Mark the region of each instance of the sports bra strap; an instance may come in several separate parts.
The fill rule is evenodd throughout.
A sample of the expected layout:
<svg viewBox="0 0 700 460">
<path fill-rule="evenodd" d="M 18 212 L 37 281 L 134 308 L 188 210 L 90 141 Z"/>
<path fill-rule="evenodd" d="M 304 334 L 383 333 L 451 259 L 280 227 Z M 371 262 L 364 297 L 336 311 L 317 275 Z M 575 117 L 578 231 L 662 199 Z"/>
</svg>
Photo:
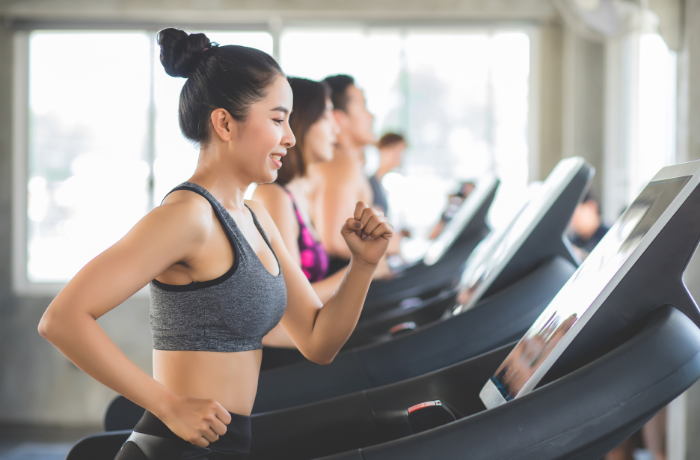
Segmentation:
<svg viewBox="0 0 700 460">
<path fill-rule="evenodd" d="M 198 185 L 191 183 L 183 183 L 170 191 L 163 199 L 162 203 L 168 195 L 175 191 L 184 190 L 191 191 L 205 198 L 209 202 L 234 249 L 235 253 L 239 253 L 238 238 L 231 229 L 226 220 L 222 211 L 223 206 L 205 189 L 200 186 L 195 187 L 192 185 Z M 232 225 L 236 225 L 234 220 Z"/>
<path fill-rule="evenodd" d="M 276 255 L 268 238 L 265 231 L 262 226 L 259 222 L 255 213 L 254 212 L 248 205 L 244 203 L 246 207 L 250 212 L 253 218 L 254 223 L 256 226 L 261 235 L 268 246 L 272 251 L 276 259 Z"/>
</svg>

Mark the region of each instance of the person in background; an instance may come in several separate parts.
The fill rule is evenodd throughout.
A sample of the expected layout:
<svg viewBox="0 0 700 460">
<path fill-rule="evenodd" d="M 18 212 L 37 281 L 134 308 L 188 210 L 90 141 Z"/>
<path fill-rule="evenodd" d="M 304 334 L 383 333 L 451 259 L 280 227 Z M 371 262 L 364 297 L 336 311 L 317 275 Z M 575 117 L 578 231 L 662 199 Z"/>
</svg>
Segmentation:
<svg viewBox="0 0 700 460">
<path fill-rule="evenodd" d="M 443 213 L 440 220 L 433 229 L 429 237 L 432 241 L 440 235 L 447 224 L 454 216 L 461 205 L 467 197 L 473 190 L 475 187 L 475 183 L 468 181 L 460 184 L 458 192 L 449 196 L 446 210 Z"/>
<path fill-rule="evenodd" d="M 294 96 L 293 108 L 289 118 L 289 124 L 296 138 L 296 144 L 289 148 L 274 183 L 258 185 L 252 198 L 264 206 L 274 221 L 290 254 L 298 263 L 322 303 L 327 301 L 338 287 L 345 273 L 345 268 L 327 278 L 329 258 L 315 231 L 309 216 L 309 196 L 312 192 L 307 173 L 309 165 L 331 160 L 339 129 L 334 117 L 329 88 L 325 83 L 290 76 L 288 80 Z M 264 350 L 261 371 L 300 361 L 304 358 L 280 323 L 263 340 Z"/>
<path fill-rule="evenodd" d="M 334 108 L 333 114 L 340 129 L 332 161 L 314 164 L 309 167 L 309 177 L 314 191 L 310 210 L 310 214 L 321 241 L 330 257 L 328 277 L 347 266 L 351 254 L 338 231 L 358 200 L 369 203 L 373 202 L 372 189 L 363 171 L 365 161 L 364 150 L 366 146 L 375 142 L 372 126 L 374 117 L 368 110 L 363 92 L 356 86 L 353 77 L 346 75 L 336 75 L 325 78 L 325 83 L 329 85 Z M 378 275 L 389 274 L 388 266 L 383 258 L 382 267 L 377 270 Z"/>
<path fill-rule="evenodd" d="M 403 135 L 391 132 L 386 132 L 379 140 L 377 145 L 380 155 L 380 164 L 374 175 L 369 178 L 369 182 L 371 186 L 373 194 L 373 207 L 381 211 L 386 215 L 388 212 L 388 203 L 385 191 L 381 183 L 382 178 L 390 171 L 400 166 L 402 161 L 402 156 L 407 146 L 407 144 Z"/>
<path fill-rule="evenodd" d="M 598 200 L 590 190 L 585 196 L 581 203 L 577 206 L 572 217 L 570 225 L 574 235 L 571 239 L 571 243 L 578 249 L 579 256 L 583 259 L 587 256 L 606 234 L 609 228 L 602 221 Z"/>
<path fill-rule="evenodd" d="M 287 78 L 294 94 L 293 109 L 289 119 L 290 126 L 296 137 L 296 145 L 288 149 L 275 183 L 258 185 L 252 198 L 264 205 L 280 230 L 285 244 L 292 255 L 298 262 L 321 301 L 330 298 L 342 279 L 345 270 L 341 270 L 332 276 L 327 277 L 329 257 L 319 239 L 309 215 L 310 202 L 309 198 L 313 193 L 307 172 L 311 165 L 331 161 L 339 130 L 333 114 L 333 108 L 328 87 L 325 83 L 299 78 Z"/>
<path fill-rule="evenodd" d="M 389 172 L 401 166 L 403 153 L 408 145 L 403 135 L 391 132 L 386 132 L 379 140 L 377 145 L 380 155 L 380 164 L 376 172 L 369 179 L 373 194 L 373 207 L 388 216 L 389 207 L 385 190 L 381 182 L 384 176 Z M 396 233 L 387 251 L 387 255 L 398 255 L 402 238 L 406 237 L 410 237 L 410 231 L 403 229 Z"/>
<path fill-rule="evenodd" d="M 617 446 L 604 457 L 604 460 L 636 460 L 635 451 L 640 448 L 644 447 L 650 452 L 654 460 L 666 460 L 666 424 L 667 410 L 665 406 L 648 422 L 637 432 Z"/>
</svg>

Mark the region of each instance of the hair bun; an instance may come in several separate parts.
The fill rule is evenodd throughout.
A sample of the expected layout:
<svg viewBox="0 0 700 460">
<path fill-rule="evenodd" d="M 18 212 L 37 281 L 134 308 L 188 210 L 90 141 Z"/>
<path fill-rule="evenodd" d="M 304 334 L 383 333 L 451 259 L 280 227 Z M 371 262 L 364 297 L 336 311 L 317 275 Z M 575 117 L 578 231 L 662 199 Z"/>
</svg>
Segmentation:
<svg viewBox="0 0 700 460">
<path fill-rule="evenodd" d="M 201 59 L 204 51 L 212 46 L 210 41 L 205 34 L 200 33 L 194 34 L 189 34 L 179 29 L 171 28 L 167 28 L 160 31 L 157 37 L 157 41 L 161 49 L 160 56 L 160 60 L 167 74 L 174 77 L 179 77 L 188 78 L 195 68 L 197 64 Z"/>
</svg>

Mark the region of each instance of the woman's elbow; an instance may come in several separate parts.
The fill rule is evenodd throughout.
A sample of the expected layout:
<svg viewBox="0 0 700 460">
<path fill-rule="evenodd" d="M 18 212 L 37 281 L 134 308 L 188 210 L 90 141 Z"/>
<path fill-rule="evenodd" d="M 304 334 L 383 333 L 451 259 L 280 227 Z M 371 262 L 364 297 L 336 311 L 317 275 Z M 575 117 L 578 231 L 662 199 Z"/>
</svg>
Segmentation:
<svg viewBox="0 0 700 460">
<path fill-rule="evenodd" d="M 324 354 L 320 354 L 309 356 L 306 358 L 308 359 L 314 363 L 320 365 L 324 365 L 322 366 L 328 365 L 332 363 L 337 353 L 332 355 Z"/>
<path fill-rule="evenodd" d="M 54 312 L 49 308 L 43 315 L 38 325 L 38 332 L 42 337 L 50 342 L 52 342 L 59 328 L 60 328 L 59 321 L 55 312 Z"/>
<path fill-rule="evenodd" d="M 50 337 L 53 331 L 54 327 L 54 323 L 51 319 L 51 315 L 47 312 L 45 312 L 40 321 L 38 325 L 38 331 L 39 335 L 45 339 L 50 341 Z"/>
</svg>

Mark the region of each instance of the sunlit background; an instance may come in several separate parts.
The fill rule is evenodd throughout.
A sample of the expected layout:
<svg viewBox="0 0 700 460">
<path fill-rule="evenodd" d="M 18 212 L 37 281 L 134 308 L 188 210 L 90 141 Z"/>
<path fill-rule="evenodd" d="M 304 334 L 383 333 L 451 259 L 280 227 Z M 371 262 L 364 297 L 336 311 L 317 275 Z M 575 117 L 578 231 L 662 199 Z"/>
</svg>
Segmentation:
<svg viewBox="0 0 700 460">
<path fill-rule="evenodd" d="M 27 277 L 30 282 L 66 282 L 88 261 L 120 238 L 173 187 L 188 178 L 195 169 L 199 148 L 183 138 L 177 123 L 178 97 L 185 79 L 168 77 L 161 67 L 153 32 L 92 32 L 36 31 L 31 34 L 29 53 L 29 159 L 27 225 Z M 409 144 L 401 169 L 384 177 L 394 224 L 411 230 L 415 240 L 426 242 L 427 233 L 444 210 L 445 197 L 456 190 L 459 181 L 474 180 L 490 171 L 503 181 L 490 217 L 496 226 L 510 218 L 528 184 L 528 134 L 530 75 L 530 38 L 526 30 L 393 29 L 364 27 L 360 28 L 291 28 L 281 31 L 279 57 L 283 69 L 288 75 L 317 79 L 340 73 L 352 75 L 365 93 L 370 111 L 374 114 L 376 135 L 392 130 L 406 134 Z M 640 76 L 638 91 L 638 161 L 631 164 L 633 182 L 628 199 L 633 198 L 658 168 L 675 161 L 675 57 L 658 34 L 644 34 L 639 38 Z M 210 30 L 207 34 L 216 43 L 251 46 L 273 54 L 272 34 L 261 31 L 229 32 Z M 376 152 L 371 147 L 367 153 L 369 173 L 377 165 Z"/>
<path fill-rule="evenodd" d="M 30 151 L 27 276 L 31 282 L 60 282 L 68 280 L 88 261 L 118 239 L 174 186 L 188 178 L 195 169 L 199 148 L 183 138 L 177 123 L 178 97 L 185 79 L 168 77 L 159 62 L 152 34 L 137 32 L 111 33 L 34 31 L 30 40 Z M 340 30 L 286 29 L 280 39 L 280 63 L 288 75 L 317 79 L 340 73 L 353 75 L 366 96 L 370 111 L 374 114 L 376 135 L 392 130 L 408 134 L 409 147 L 400 170 L 384 177 L 394 222 L 422 239 L 442 214 L 447 195 L 455 190 L 460 181 L 474 180 L 489 171 L 497 174 L 504 184 L 493 217 L 509 218 L 510 204 L 527 186 L 529 39 L 524 31 L 471 31 L 394 30 L 365 28 Z M 268 32 L 213 32 L 207 34 L 216 43 L 251 46 L 272 54 L 273 42 Z M 368 151 L 368 167 L 376 166 L 376 152 Z M 84 60 L 85 53 L 96 59 Z"/>
<path fill-rule="evenodd" d="M 116 393 L 83 373 L 37 333 L 37 322 L 52 300 L 87 262 L 121 238 L 175 186 L 190 177 L 196 167 L 200 148 L 184 139 L 177 123 L 178 98 L 185 79 L 169 77 L 160 65 L 156 33 L 167 26 L 207 34 L 214 42 L 255 47 L 275 57 L 287 75 L 318 79 L 339 73 L 351 74 L 365 94 L 377 137 L 389 131 L 403 133 L 409 142 L 401 167 L 383 176 L 393 224 L 412 233 L 401 241 L 401 253 L 407 261 L 418 260 L 431 243 L 428 237 L 460 183 L 495 175 L 502 183 L 488 218 L 497 236 L 526 199 L 543 190 L 539 184 L 564 157 L 581 156 L 596 169 L 591 188 L 599 199 L 604 223 L 611 225 L 661 167 L 700 158 L 700 0 L 299 0 L 231 0 L 53 1 L 5 0 L 0 3 L 0 367 L 0 460 L 31 457 L 25 442 L 43 442 L 35 449 L 49 449 L 54 440 L 65 441 L 48 460 L 62 459 L 75 439 L 101 429 L 105 408 Z M 126 356 L 147 373 L 153 371 L 148 286 L 99 319 L 99 324 Z M 669 419 L 680 428 L 669 428 L 669 460 L 699 458 L 700 385 Z M 696 299 L 700 297 L 700 257 L 692 258 L 683 280 Z M 365 174 L 373 174 L 378 166 L 378 151 L 370 145 L 365 152 Z M 49 427 L 86 430 L 61 434 L 31 430 Z"/>
</svg>

